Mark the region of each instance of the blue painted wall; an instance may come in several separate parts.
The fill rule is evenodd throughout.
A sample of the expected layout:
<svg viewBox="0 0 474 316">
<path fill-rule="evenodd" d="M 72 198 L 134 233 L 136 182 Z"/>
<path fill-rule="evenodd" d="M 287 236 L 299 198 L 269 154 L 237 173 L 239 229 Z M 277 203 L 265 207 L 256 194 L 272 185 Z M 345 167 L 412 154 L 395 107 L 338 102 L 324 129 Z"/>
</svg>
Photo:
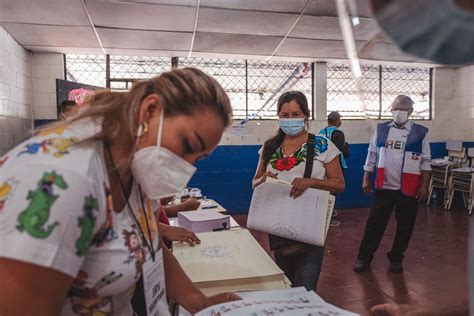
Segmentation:
<svg viewBox="0 0 474 316">
<path fill-rule="evenodd" d="M 197 163 L 198 170 L 190 183 L 189 187 L 199 187 L 203 192 L 207 196 L 214 199 L 224 206 L 231 214 L 247 214 L 252 195 L 251 181 L 254 175 L 258 160 L 258 151 L 261 145 L 251 145 L 233 146 L 218 146 L 214 152 L 207 158 Z M 345 171 L 346 189 L 343 194 L 338 195 L 336 205 L 337 208 L 353 208 L 368 207 L 370 204 L 370 196 L 366 195 L 362 192 L 361 184 L 363 173 L 362 167 L 365 162 L 367 152 L 368 144 L 350 144 L 350 156 L 348 160 L 349 168 Z M 431 143 L 432 157 L 437 158 L 447 155 L 444 142 Z M 465 143 L 465 147 L 474 147 L 474 142 Z"/>
</svg>

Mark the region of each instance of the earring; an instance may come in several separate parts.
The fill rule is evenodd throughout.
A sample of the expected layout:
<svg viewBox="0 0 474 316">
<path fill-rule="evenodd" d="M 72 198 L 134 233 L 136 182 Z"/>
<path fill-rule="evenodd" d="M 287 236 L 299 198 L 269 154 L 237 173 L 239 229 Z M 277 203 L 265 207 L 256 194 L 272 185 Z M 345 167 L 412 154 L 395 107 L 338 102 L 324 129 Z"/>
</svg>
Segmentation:
<svg viewBox="0 0 474 316">
<path fill-rule="evenodd" d="M 148 125 L 145 121 L 144 123 L 140 124 L 139 128 L 138 126 L 137 137 L 139 138 L 141 137 L 148 132 Z"/>
</svg>

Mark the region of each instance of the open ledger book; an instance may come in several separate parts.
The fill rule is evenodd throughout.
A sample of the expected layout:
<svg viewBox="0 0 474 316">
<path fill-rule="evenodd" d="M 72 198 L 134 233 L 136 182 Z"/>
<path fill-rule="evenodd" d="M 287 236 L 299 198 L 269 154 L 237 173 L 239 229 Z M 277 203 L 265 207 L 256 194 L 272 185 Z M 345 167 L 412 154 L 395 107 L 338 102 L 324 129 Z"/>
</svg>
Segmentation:
<svg viewBox="0 0 474 316">
<path fill-rule="evenodd" d="M 274 235 L 314 245 L 322 246 L 324 245 L 334 206 L 335 198 L 327 191 L 309 188 L 301 196 L 295 199 L 289 196 L 292 188 L 291 184 L 274 179 L 267 178 L 267 182 L 263 183 L 255 188 L 250 207 L 247 223 L 247 227 Z"/>
<path fill-rule="evenodd" d="M 289 289 L 268 291 L 246 292 L 237 293 L 243 300 L 237 301 L 225 303 L 209 307 L 195 314 L 195 316 L 259 316 L 276 315 L 301 316 L 324 315 L 355 316 L 356 314 L 336 307 L 326 302 L 312 291 L 307 291 L 302 287 Z"/>
<path fill-rule="evenodd" d="M 184 243 L 173 243 L 173 253 L 182 267 L 193 283 L 207 295 L 212 295 L 229 291 L 249 291 L 264 290 L 289 287 L 291 284 L 286 279 L 283 272 L 265 252 L 248 230 L 243 229 L 216 232 L 196 233 L 201 243 L 192 247 Z"/>
</svg>

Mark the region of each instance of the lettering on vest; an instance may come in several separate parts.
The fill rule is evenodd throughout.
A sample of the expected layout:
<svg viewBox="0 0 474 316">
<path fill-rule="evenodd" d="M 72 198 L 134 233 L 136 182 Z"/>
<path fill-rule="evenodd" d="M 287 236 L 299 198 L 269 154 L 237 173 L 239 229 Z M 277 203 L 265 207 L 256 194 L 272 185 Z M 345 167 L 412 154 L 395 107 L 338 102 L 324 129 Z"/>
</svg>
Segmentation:
<svg viewBox="0 0 474 316">
<path fill-rule="evenodd" d="M 391 140 L 387 140 L 385 146 L 385 148 L 389 149 L 404 150 L 405 150 L 405 148 L 406 142 L 404 141 L 396 140 L 398 141 Z"/>
</svg>

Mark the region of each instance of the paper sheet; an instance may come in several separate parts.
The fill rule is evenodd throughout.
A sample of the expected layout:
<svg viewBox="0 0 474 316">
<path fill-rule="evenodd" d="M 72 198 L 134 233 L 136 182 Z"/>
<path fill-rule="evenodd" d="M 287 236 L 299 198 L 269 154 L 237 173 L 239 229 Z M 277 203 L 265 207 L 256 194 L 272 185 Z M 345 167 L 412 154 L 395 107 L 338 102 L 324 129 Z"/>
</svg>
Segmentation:
<svg viewBox="0 0 474 316">
<path fill-rule="evenodd" d="M 237 293 L 242 296 L 243 300 L 231 302 L 213 306 L 205 309 L 195 314 L 195 316 L 254 316 L 281 315 L 296 316 L 329 315 L 352 316 L 358 315 L 336 307 L 327 303 L 315 293 L 312 291 L 308 292 L 303 288 L 295 288 L 297 289 L 278 290 L 263 292 Z"/>
<path fill-rule="evenodd" d="M 238 230 L 196 234 L 202 243 L 193 247 L 186 244 L 175 243 L 173 253 L 187 274 L 194 283 L 219 281 L 274 276 L 279 276 L 283 279 L 283 273 L 253 237 L 246 228 Z"/>
<path fill-rule="evenodd" d="M 294 199 L 289 196 L 292 186 L 283 183 L 265 182 L 258 186 L 254 192 L 247 221 L 247 227 L 253 229 L 279 236 L 315 245 L 324 245 L 334 205 L 335 198 L 327 191 L 312 189 L 308 189 L 299 197 Z"/>
</svg>

